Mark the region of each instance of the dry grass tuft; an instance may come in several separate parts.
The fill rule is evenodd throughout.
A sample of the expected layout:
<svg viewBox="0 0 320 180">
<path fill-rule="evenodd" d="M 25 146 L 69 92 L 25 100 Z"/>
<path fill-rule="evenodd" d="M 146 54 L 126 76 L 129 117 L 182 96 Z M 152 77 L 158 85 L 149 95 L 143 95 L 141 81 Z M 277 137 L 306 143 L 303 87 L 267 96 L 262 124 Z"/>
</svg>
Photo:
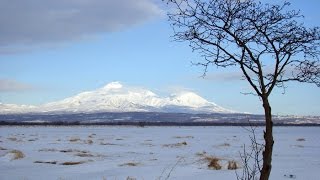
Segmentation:
<svg viewBox="0 0 320 180">
<path fill-rule="evenodd" d="M 34 161 L 34 163 L 38 163 L 51 164 L 57 164 L 57 161 Z"/>
<path fill-rule="evenodd" d="M 93 157 L 95 156 L 91 154 L 86 152 L 86 153 L 81 152 L 76 154 L 75 155 L 75 156 L 84 157 Z"/>
<path fill-rule="evenodd" d="M 40 152 L 56 152 L 57 150 L 58 149 L 50 148 L 44 148 L 42 149 L 37 150 Z"/>
<path fill-rule="evenodd" d="M 296 139 L 296 141 L 306 141 L 306 139 L 304 138 L 300 138 Z"/>
<path fill-rule="evenodd" d="M 8 153 L 14 154 L 13 155 L 12 161 L 13 160 L 15 160 L 24 158 L 25 156 L 21 151 L 17 150 L 13 150 Z"/>
<path fill-rule="evenodd" d="M 7 149 L 0 146 L 0 150 L 7 150 Z"/>
<path fill-rule="evenodd" d="M 75 142 L 80 141 L 80 138 L 78 137 L 72 137 L 68 140 L 71 142 Z"/>
<path fill-rule="evenodd" d="M 69 161 L 65 162 L 59 164 L 61 165 L 77 165 L 85 163 L 85 161 Z"/>
<path fill-rule="evenodd" d="M 239 167 L 236 161 L 232 160 L 230 161 L 228 161 L 228 165 L 227 169 L 230 170 L 235 170 L 239 168 Z"/>
<path fill-rule="evenodd" d="M 74 150 L 72 149 L 62 149 L 64 150 L 59 150 L 59 152 L 65 153 L 74 152 Z"/>
<path fill-rule="evenodd" d="M 207 156 L 206 155 L 205 160 L 209 162 L 208 167 L 208 168 L 218 170 L 219 170 L 223 167 L 219 164 L 220 159 L 216 157 L 211 156 Z"/>
<path fill-rule="evenodd" d="M 188 145 L 187 144 L 187 142 L 186 141 L 182 142 L 173 144 L 164 144 L 163 147 L 180 147 Z"/>
<path fill-rule="evenodd" d="M 134 162 L 129 162 L 127 163 L 122 164 L 118 165 L 122 167 L 123 166 L 131 166 L 132 167 L 140 165 L 140 163 Z"/>
<path fill-rule="evenodd" d="M 84 150 L 70 149 L 61 149 L 63 150 L 59 150 L 59 152 L 66 153 L 71 153 L 76 152 L 77 153 L 81 153 L 86 154 L 84 153 L 89 153 L 89 151 Z"/>
<path fill-rule="evenodd" d="M 227 147 L 232 146 L 228 143 L 224 143 L 217 146 L 221 147 Z"/>
</svg>

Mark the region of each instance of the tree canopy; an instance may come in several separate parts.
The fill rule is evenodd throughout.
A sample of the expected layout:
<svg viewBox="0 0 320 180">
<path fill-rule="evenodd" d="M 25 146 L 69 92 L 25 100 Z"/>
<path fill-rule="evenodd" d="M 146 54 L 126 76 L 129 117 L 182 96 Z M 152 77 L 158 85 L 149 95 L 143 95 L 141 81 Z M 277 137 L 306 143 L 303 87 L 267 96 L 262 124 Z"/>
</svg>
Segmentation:
<svg viewBox="0 0 320 180">
<path fill-rule="evenodd" d="M 299 11 L 293 10 L 285 11 L 290 4 L 289 2 L 285 2 L 281 5 L 264 4 L 258 1 L 252 0 L 210 0 L 206 1 L 200 0 L 172 0 L 170 1 L 178 10 L 169 12 L 169 19 L 174 29 L 174 38 L 178 41 L 188 41 L 193 50 L 199 52 L 205 61 L 197 62 L 205 67 L 205 74 L 209 65 L 214 64 L 221 67 L 236 65 L 240 66 L 244 76 L 248 81 L 258 95 L 264 95 L 269 96 L 275 86 L 280 87 L 284 87 L 284 83 L 290 81 L 313 83 L 320 87 L 320 64 L 319 59 L 320 31 L 319 27 L 308 28 L 304 26 L 302 16 Z"/>
</svg>

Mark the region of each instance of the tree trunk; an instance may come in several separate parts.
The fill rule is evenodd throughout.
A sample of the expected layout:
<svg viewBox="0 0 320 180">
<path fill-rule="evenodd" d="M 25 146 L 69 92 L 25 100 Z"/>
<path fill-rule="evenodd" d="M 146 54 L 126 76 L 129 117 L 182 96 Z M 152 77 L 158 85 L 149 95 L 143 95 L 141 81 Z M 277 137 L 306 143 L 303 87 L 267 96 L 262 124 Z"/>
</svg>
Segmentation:
<svg viewBox="0 0 320 180">
<path fill-rule="evenodd" d="M 260 172 L 260 180 L 268 180 L 269 178 L 272 166 L 271 164 L 272 160 L 273 144 L 274 144 L 273 135 L 273 124 L 272 119 L 271 108 L 268 99 L 268 97 L 266 97 L 262 99 L 263 101 L 263 105 L 265 112 L 265 129 L 264 133 L 265 147 L 263 153 L 263 164 L 262 168 Z"/>
</svg>

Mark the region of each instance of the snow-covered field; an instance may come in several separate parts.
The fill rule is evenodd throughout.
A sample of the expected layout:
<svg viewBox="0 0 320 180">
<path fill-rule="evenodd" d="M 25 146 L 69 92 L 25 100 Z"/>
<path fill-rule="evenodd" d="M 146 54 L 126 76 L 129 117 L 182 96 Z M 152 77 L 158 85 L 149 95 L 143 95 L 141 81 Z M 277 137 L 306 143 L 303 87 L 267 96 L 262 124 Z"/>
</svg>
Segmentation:
<svg viewBox="0 0 320 180">
<path fill-rule="evenodd" d="M 240 166 L 241 162 L 239 152 L 243 151 L 243 144 L 250 144 L 249 137 L 250 133 L 242 127 L 147 127 L 143 128 L 127 126 L 102 126 L 50 127 L 10 127 L 2 126 L 0 130 L 0 179 L 5 180 L 64 179 L 87 179 L 112 180 L 139 179 L 148 180 L 177 179 L 188 180 L 199 179 L 203 180 L 210 179 L 236 179 L 235 170 L 228 170 L 228 161 L 236 161 Z M 319 179 L 320 173 L 320 127 L 275 127 L 275 146 L 273 160 L 273 170 L 270 179 L 295 179 L 312 180 Z M 218 158 L 221 166 L 221 170 L 215 170 L 208 168 L 208 163 L 205 159 L 212 156 Z M 257 136 L 261 139 L 261 131 Z M 238 173 L 241 173 L 241 169 L 237 169 Z"/>
</svg>

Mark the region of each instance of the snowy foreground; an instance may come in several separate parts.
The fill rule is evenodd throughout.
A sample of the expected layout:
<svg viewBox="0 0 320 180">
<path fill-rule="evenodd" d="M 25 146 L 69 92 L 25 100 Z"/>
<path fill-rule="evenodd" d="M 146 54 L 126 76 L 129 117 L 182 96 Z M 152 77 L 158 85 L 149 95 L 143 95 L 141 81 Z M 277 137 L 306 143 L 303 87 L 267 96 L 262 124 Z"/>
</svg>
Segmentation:
<svg viewBox="0 0 320 180">
<path fill-rule="evenodd" d="M 249 132 L 241 127 L 147 127 L 143 128 L 127 126 L 92 126 L 86 127 L 82 126 L 74 127 L 8 127 L 2 126 L 0 130 L 0 180 L 7 180 L 62 179 L 81 179 L 116 180 L 135 179 L 152 180 L 173 179 L 190 180 L 197 179 L 201 180 L 212 179 L 236 179 L 235 170 L 227 170 L 228 162 L 233 160 L 241 164 L 239 153 L 243 150 L 244 143 L 249 147 Z M 271 179 L 295 179 L 312 180 L 319 179 L 320 173 L 320 127 L 275 127 L 275 146 Z M 209 168 L 205 157 L 213 157 L 218 157 L 221 166 L 221 170 L 214 170 Z M 261 131 L 257 136 L 261 139 Z M 241 174 L 242 169 L 236 171 Z M 22 155 L 16 152 L 22 152 Z"/>
</svg>

